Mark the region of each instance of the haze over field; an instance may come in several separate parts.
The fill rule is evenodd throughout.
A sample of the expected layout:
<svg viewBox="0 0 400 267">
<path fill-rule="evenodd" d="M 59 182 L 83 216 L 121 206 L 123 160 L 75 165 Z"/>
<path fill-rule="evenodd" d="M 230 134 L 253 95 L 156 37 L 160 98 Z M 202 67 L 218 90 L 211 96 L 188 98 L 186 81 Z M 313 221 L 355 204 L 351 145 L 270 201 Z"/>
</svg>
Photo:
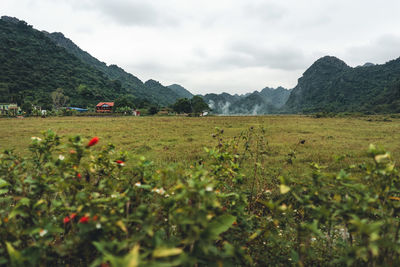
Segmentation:
<svg viewBox="0 0 400 267">
<path fill-rule="evenodd" d="M 400 2 L 393 0 L 383 2 L 368 0 L 346 1 L 342 0 L 314 1 L 295 0 L 287 1 L 191 1 L 175 0 L 153 1 L 121 0 L 112 1 L 100 0 L 43 0 L 39 1 L 25 0 L 18 1 L 2 0 L 2 15 L 14 16 L 26 21 L 37 29 L 52 32 L 62 32 L 84 50 L 108 64 L 115 64 L 136 75 L 143 81 L 154 77 L 163 84 L 181 84 L 195 94 L 218 93 L 225 91 L 232 94 L 237 93 L 241 94 L 267 87 L 279 87 L 292 88 L 296 86 L 297 80 L 314 61 L 325 55 L 337 56 L 351 66 L 363 65 L 366 61 L 381 64 L 400 56 L 400 36 L 398 32 L 400 18 L 397 13 L 400 8 Z"/>
</svg>

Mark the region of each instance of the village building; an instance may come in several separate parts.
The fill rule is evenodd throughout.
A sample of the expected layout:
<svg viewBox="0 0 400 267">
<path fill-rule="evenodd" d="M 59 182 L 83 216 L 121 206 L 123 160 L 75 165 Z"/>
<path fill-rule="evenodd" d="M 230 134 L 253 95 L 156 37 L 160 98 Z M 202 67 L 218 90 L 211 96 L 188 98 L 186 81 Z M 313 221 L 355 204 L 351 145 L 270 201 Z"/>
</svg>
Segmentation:
<svg viewBox="0 0 400 267">
<path fill-rule="evenodd" d="M 17 104 L 8 104 L 0 103 L 0 114 L 3 115 L 12 115 L 16 116 L 20 111 L 20 109 Z"/>
<path fill-rule="evenodd" d="M 87 109 L 76 107 L 67 107 L 67 110 L 74 110 L 78 112 L 86 112 L 89 110 Z"/>
<path fill-rule="evenodd" d="M 173 111 L 172 109 L 167 107 L 164 107 L 156 114 L 161 115 L 171 115 Z"/>
<path fill-rule="evenodd" d="M 96 105 L 96 112 L 99 113 L 112 113 L 114 104 L 114 102 L 101 102 Z"/>
</svg>

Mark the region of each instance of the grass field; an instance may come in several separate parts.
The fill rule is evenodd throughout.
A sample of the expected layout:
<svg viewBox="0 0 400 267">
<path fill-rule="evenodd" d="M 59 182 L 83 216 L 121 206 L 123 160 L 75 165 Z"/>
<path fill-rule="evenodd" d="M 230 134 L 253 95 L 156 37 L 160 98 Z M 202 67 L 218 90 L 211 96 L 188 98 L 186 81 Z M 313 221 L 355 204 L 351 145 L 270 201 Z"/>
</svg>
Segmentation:
<svg viewBox="0 0 400 267">
<path fill-rule="evenodd" d="M 396 160 L 400 155 L 400 119 L 394 118 L 388 119 L 382 116 L 333 118 L 315 118 L 303 116 L 240 116 L 238 117 L 211 117 L 197 118 L 175 117 L 54 117 L 46 118 L 0 119 L 0 125 L 2 132 L 0 136 L 0 145 L 1 149 L 11 148 L 22 154 L 28 153 L 28 145 L 32 136 L 40 136 L 42 130 L 51 129 L 65 138 L 78 134 L 88 139 L 94 136 L 99 136 L 102 144 L 113 143 L 119 149 L 146 156 L 157 164 L 176 162 L 190 163 L 204 155 L 204 146 L 211 147 L 216 144 L 212 134 L 216 127 L 223 129 L 225 138 L 230 138 L 253 126 L 255 129 L 263 127 L 266 131 L 266 139 L 272 152 L 271 162 L 280 163 L 291 149 L 295 147 L 299 140 L 306 140 L 305 144 L 299 147 L 296 157 L 300 169 L 303 162 L 315 162 L 319 164 L 328 166 L 334 170 L 340 168 L 341 164 L 358 163 L 366 159 L 365 152 L 370 143 L 381 146 L 391 152 Z M 344 160 L 338 163 L 333 160 L 344 155 Z"/>
</svg>

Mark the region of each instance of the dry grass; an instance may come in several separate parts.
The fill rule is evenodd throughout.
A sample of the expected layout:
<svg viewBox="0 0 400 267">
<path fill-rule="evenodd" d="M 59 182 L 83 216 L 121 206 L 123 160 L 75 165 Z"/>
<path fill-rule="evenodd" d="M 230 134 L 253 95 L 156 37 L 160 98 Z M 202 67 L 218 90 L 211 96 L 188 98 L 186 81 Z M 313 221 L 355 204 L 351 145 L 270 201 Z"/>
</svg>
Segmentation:
<svg viewBox="0 0 400 267">
<path fill-rule="evenodd" d="M 147 157 L 159 164 L 174 162 L 191 162 L 198 159 L 203 155 L 203 146 L 212 147 L 215 143 L 211 135 L 216 127 L 224 129 L 226 137 L 232 137 L 252 126 L 256 128 L 263 127 L 266 131 L 266 138 L 274 155 L 271 159 L 271 164 L 278 166 L 288 152 L 302 139 L 307 141 L 299 148 L 296 159 L 298 172 L 306 162 L 315 162 L 321 165 L 326 165 L 335 170 L 350 163 L 358 163 L 366 159 L 365 151 L 370 143 L 382 146 L 393 153 L 395 159 L 400 157 L 400 119 L 384 120 L 383 116 L 367 117 L 322 118 L 318 119 L 304 116 L 245 116 L 241 117 L 212 117 L 196 118 L 174 117 L 56 117 L 46 118 L 0 119 L 0 126 L 2 130 L 0 136 L 0 149 L 13 148 L 17 153 L 27 154 L 31 136 L 39 136 L 42 130 L 52 129 L 60 135 L 66 137 L 79 134 L 88 139 L 94 136 L 99 136 L 102 143 L 114 143 L 118 149 L 127 150 Z M 341 163 L 333 160 L 339 156 L 346 156 Z"/>
</svg>

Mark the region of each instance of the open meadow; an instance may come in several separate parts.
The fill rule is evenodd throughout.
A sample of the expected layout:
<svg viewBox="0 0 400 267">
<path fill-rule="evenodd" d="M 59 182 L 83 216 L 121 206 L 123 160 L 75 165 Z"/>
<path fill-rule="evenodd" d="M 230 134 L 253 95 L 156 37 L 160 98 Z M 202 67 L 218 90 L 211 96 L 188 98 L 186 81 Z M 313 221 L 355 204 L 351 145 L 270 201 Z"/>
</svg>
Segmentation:
<svg viewBox="0 0 400 267">
<path fill-rule="evenodd" d="M 370 143 L 380 146 L 391 152 L 395 159 L 400 157 L 400 119 L 381 116 L 348 117 L 340 118 L 315 118 L 308 116 L 223 116 L 217 117 L 190 118 L 184 117 L 63 117 L 8 119 L 0 119 L 0 126 L 2 130 L 0 136 L 0 149 L 13 149 L 23 155 L 29 152 L 28 147 L 32 136 L 40 136 L 42 131 L 50 129 L 65 138 L 76 135 L 80 135 L 87 139 L 97 135 L 100 139 L 100 144 L 113 143 L 118 150 L 125 150 L 137 155 L 142 155 L 158 164 L 165 164 L 173 162 L 178 162 L 190 164 L 203 156 L 205 147 L 213 147 L 216 143 L 212 136 L 216 126 L 224 130 L 224 138 L 229 139 L 252 127 L 265 129 L 265 139 L 268 143 L 270 153 L 270 161 L 276 162 L 278 166 L 291 150 L 297 147 L 296 161 L 300 163 L 313 162 L 337 169 L 336 159 L 340 158 L 345 164 L 358 163 L 366 159 L 366 151 Z M 300 140 L 306 140 L 303 146 L 297 146 Z"/>
<path fill-rule="evenodd" d="M 395 117 L 369 116 L 334 118 L 316 118 L 304 116 L 190 117 L 64 117 L 9 119 L 1 119 L 0 147 L 14 149 L 15 153 L 7 151 L 0 155 L 0 241 L 0 265 L 27 266 L 304 266 L 396 266 L 400 264 L 400 218 L 400 177 L 396 162 L 400 155 L 400 119 Z M 126 150 L 130 153 L 118 153 L 107 143 L 114 143 L 117 150 Z M 41 134 L 47 128 L 54 131 Z"/>
</svg>

